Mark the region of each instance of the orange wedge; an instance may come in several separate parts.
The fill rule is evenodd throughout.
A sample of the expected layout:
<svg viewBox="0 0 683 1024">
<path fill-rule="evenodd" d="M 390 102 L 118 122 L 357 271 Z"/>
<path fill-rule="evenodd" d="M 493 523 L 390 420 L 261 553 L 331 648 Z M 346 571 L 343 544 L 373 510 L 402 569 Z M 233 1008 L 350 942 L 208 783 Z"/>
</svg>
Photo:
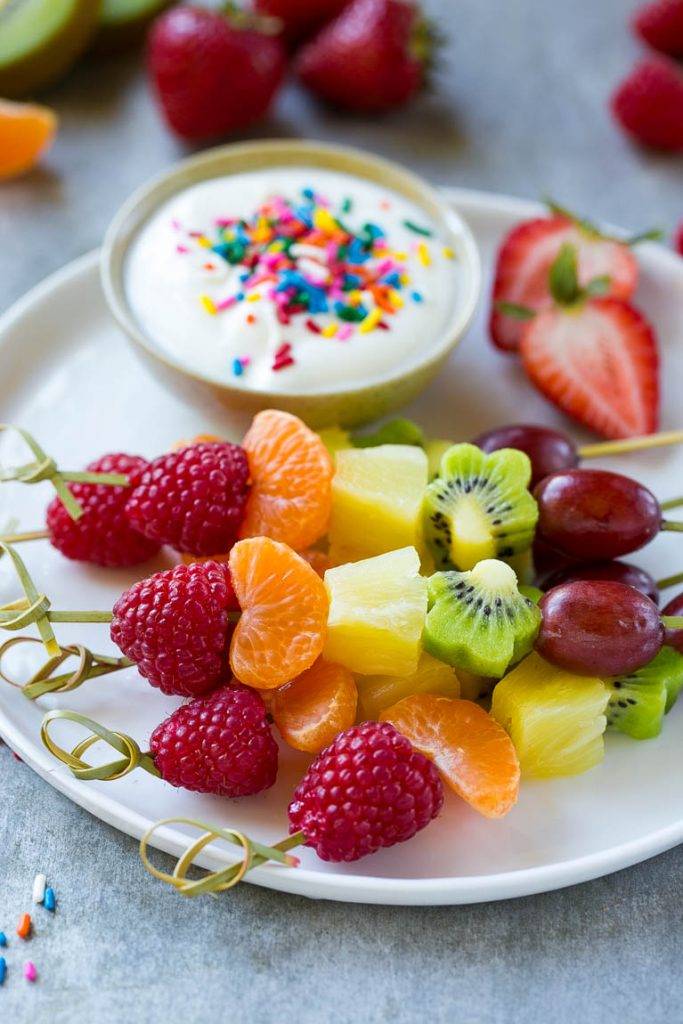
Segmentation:
<svg viewBox="0 0 683 1024">
<path fill-rule="evenodd" d="M 0 99 L 0 179 L 14 177 L 31 169 L 52 141 L 57 128 L 57 118 L 53 111 L 46 107 L 32 104 L 16 103 Z"/>
<path fill-rule="evenodd" d="M 318 660 L 313 666 L 290 683 L 276 691 L 271 700 L 269 709 L 284 740 L 295 749 L 316 754 L 333 741 L 339 733 L 351 727 L 355 721 L 358 695 L 355 681 L 351 672 L 339 665 Z"/>
<path fill-rule="evenodd" d="M 518 800 L 520 767 L 515 749 L 507 733 L 491 716 L 473 702 L 424 694 L 418 694 L 406 698 L 381 713 L 380 720 L 390 722 L 421 752 L 433 761 L 450 787 L 475 809 L 486 817 L 497 818 L 506 815 Z"/>
<path fill-rule="evenodd" d="M 256 537 L 237 542 L 230 553 L 229 562 L 233 585 L 242 613 L 232 637 L 230 652 L 230 662 L 233 673 L 243 683 L 258 689 L 274 689 L 290 681 L 312 666 L 324 647 L 328 610 L 328 598 L 323 582 L 307 562 L 285 545 L 266 537 Z"/>
<path fill-rule="evenodd" d="M 278 410 L 266 410 L 257 414 L 243 441 L 251 471 L 252 487 L 241 532 L 241 537 L 267 536 L 287 544 L 296 550 L 305 550 L 326 533 L 331 509 L 331 482 L 333 474 L 333 461 L 320 437 L 295 416 Z"/>
</svg>

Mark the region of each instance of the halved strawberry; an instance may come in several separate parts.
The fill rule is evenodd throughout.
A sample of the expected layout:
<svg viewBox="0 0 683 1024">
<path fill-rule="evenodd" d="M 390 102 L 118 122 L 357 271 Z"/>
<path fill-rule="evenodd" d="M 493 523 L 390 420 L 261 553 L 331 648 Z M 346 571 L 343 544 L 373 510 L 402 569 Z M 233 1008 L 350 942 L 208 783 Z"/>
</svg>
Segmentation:
<svg viewBox="0 0 683 1024">
<path fill-rule="evenodd" d="M 606 285 L 599 277 L 582 290 L 577 283 L 577 253 L 572 246 L 564 246 L 552 267 L 549 276 L 554 304 L 522 324 L 521 355 L 526 372 L 538 389 L 567 414 L 607 438 L 619 438 L 646 434 L 657 430 L 659 414 L 659 360 L 657 342 L 653 329 L 641 313 L 623 300 L 594 294 Z"/>
<path fill-rule="evenodd" d="M 563 244 L 572 244 L 577 250 L 579 283 L 583 286 L 596 277 L 610 277 L 609 296 L 629 300 L 638 284 L 638 264 L 628 245 L 649 235 L 623 242 L 603 235 L 592 225 L 562 210 L 553 216 L 526 221 L 516 226 L 505 238 L 499 250 L 496 267 L 490 323 L 490 336 L 495 346 L 506 351 L 517 351 L 524 325 L 500 309 L 499 302 L 519 305 L 538 311 L 553 305 L 547 281 L 550 268 Z"/>
</svg>

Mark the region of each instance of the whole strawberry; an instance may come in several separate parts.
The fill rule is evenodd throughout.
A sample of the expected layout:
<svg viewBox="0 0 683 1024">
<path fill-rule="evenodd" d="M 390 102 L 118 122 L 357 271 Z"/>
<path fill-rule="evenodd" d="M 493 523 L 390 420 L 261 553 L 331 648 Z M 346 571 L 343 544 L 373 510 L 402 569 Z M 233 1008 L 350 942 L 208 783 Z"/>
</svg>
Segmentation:
<svg viewBox="0 0 683 1024">
<path fill-rule="evenodd" d="M 440 811 L 443 801 L 443 787 L 435 766 L 420 753 L 389 723 L 366 722 L 342 733 L 313 762 L 295 792 L 288 811 L 291 833 L 303 831 L 305 845 L 312 847 L 321 859 L 329 861 L 352 861 L 410 838 L 427 825 Z"/>
<path fill-rule="evenodd" d="M 624 130 L 638 142 L 646 146 L 672 152 L 683 152 L 683 71 L 674 62 L 662 57 L 649 57 L 638 63 L 631 73 L 621 84 L 612 96 L 611 105 L 614 116 Z"/>
<path fill-rule="evenodd" d="M 199 697 L 180 707 L 156 727 L 150 739 L 150 752 L 155 765 L 164 780 L 178 788 L 236 798 L 255 794 L 272 786 L 276 779 L 278 764 L 278 747 L 272 735 L 263 701 L 256 693 L 242 686 L 227 685 L 206 697 Z"/>
<path fill-rule="evenodd" d="M 203 562 L 165 570 L 136 583 L 123 593 L 114 606 L 110 630 L 112 640 L 126 656 L 135 662 L 142 676 L 165 693 L 186 696 L 195 696 L 213 689 L 228 672 L 228 650 L 233 628 L 229 613 L 237 611 L 239 607 L 233 590 L 228 566 L 212 562 Z"/>
<path fill-rule="evenodd" d="M 204 442 L 162 455 L 151 463 L 141 475 L 127 502 L 126 510 L 130 525 L 147 537 L 160 543 L 170 545 L 179 551 L 202 556 L 227 553 L 235 542 L 243 519 L 249 490 L 249 469 L 245 451 L 238 445 L 220 442 Z"/>
<path fill-rule="evenodd" d="M 90 483 L 70 483 L 69 488 L 82 507 L 84 513 L 77 519 L 73 519 L 58 496 L 48 506 L 46 517 L 49 538 L 53 546 L 69 559 L 109 567 L 131 566 L 147 561 L 157 553 L 160 546 L 157 541 L 147 538 L 133 528 L 126 516 L 125 507 L 130 495 L 148 464 L 143 458 L 120 453 L 106 455 L 88 464 L 87 471 L 123 474 L 129 476 L 130 486 L 113 486 Z"/>
<path fill-rule="evenodd" d="M 683 258 L 683 220 L 678 228 L 675 238 L 675 244 L 676 250 Z"/>
<path fill-rule="evenodd" d="M 656 50 L 674 57 L 683 57 L 683 0 L 654 0 L 638 10 L 633 20 L 633 26 L 637 34 L 648 44 Z"/>
<path fill-rule="evenodd" d="M 300 50 L 296 63 L 296 72 L 303 83 L 324 100 L 340 108 L 365 113 L 386 111 L 404 105 L 424 84 L 432 46 L 431 32 L 416 3 L 406 0 L 354 0 L 341 14 Z"/>
<path fill-rule="evenodd" d="M 255 9 L 261 14 L 279 19 L 285 40 L 290 44 L 295 44 L 308 37 L 338 15 L 349 4 L 350 0 L 255 0 Z"/>
<path fill-rule="evenodd" d="M 178 6 L 160 16 L 154 24 L 149 37 L 148 62 L 149 75 L 166 121 L 175 133 L 188 140 L 200 140 L 241 131 L 265 115 L 281 83 L 286 65 L 286 50 L 278 36 L 267 34 L 241 17 L 222 14 L 193 6 Z"/>
</svg>

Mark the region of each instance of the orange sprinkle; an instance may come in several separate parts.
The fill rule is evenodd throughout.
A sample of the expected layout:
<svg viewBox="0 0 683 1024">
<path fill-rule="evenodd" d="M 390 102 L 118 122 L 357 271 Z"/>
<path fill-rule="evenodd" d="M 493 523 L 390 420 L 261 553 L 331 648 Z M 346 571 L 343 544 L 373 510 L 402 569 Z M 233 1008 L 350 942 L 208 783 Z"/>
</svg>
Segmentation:
<svg viewBox="0 0 683 1024">
<path fill-rule="evenodd" d="M 31 932 L 32 922 L 30 914 L 24 913 L 21 917 L 15 933 L 22 939 L 26 940 Z"/>
<path fill-rule="evenodd" d="M 256 321 L 256 317 L 252 314 L 248 314 L 246 318 L 247 323 L 250 324 L 254 324 Z"/>
</svg>

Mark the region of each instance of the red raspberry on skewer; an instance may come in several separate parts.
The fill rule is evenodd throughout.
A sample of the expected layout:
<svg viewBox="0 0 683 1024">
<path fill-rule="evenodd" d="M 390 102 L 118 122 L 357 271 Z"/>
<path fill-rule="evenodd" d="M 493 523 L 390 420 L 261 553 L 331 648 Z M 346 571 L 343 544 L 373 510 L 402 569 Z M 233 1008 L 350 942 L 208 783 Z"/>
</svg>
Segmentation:
<svg viewBox="0 0 683 1024">
<path fill-rule="evenodd" d="M 166 694 L 197 696 L 215 687 L 228 672 L 228 648 L 233 629 L 228 613 L 239 608 L 232 586 L 229 566 L 210 561 L 165 570 L 134 584 L 118 600 L 114 606 L 110 637 L 123 653 L 136 663 L 141 674 Z"/>
<path fill-rule="evenodd" d="M 116 486 L 88 483 L 69 483 L 69 489 L 84 510 L 79 519 L 74 519 L 58 497 L 54 498 L 47 509 L 46 520 L 50 541 L 66 558 L 107 567 L 131 566 L 147 561 L 159 551 L 159 543 L 142 535 L 129 522 L 125 510 L 132 488 L 136 486 L 149 463 L 143 458 L 122 453 L 104 455 L 87 466 L 88 471 L 123 474 L 129 476 L 130 486 Z"/>
<path fill-rule="evenodd" d="M 249 490 L 249 469 L 245 451 L 238 445 L 220 442 L 210 442 L 192 445 L 163 455 L 152 462 L 141 476 L 126 505 L 126 510 L 130 524 L 147 537 L 160 543 L 170 545 L 180 551 L 202 556 L 227 553 L 235 542 L 242 522 Z"/>
<path fill-rule="evenodd" d="M 234 798 L 255 794 L 272 786 L 276 779 L 278 763 L 278 748 L 270 730 L 265 706 L 259 695 L 243 686 L 228 685 L 207 697 L 197 698 L 179 708 L 155 728 L 150 739 L 151 756 L 162 778 L 173 786 L 197 792 L 210 793 Z"/>
<path fill-rule="evenodd" d="M 304 832 L 304 844 L 313 848 L 321 859 L 331 861 L 352 861 L 410 838 L 427 825 L 440 811 L 443 801 L 443 787 L 435 766 L 389 723 L 366 722 L 342 733 L 314 761 L 296 790 L 289 808 L 290 832 Z"/>
</svg>

